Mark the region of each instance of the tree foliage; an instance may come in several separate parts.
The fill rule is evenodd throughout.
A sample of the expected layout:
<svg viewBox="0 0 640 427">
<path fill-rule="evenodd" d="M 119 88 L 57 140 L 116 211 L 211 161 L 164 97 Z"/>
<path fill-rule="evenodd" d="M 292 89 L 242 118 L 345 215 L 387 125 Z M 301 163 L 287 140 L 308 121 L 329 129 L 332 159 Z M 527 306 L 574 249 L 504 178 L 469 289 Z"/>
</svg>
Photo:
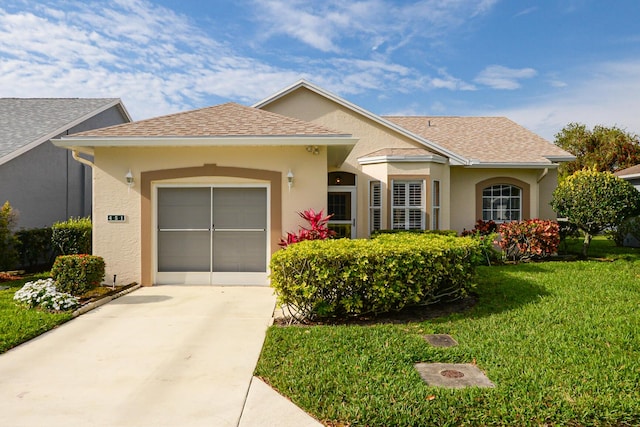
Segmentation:
<svg viewBox="0 0 640 427">
<path fill-rule="evenodd" d="M 18 256 L 17 248 L 18 242 L 13 232 L 17 219 L 17 214 L 12 208 L 8 200 L 0 208 L 0 271 L 9 270 L 16 267 Z"/>
<path fill-rule="evenodd" d="M 615 228 L 626 218 L 640 212 L 640 193 L 628 182 L 608 172 L 600 172 L 593 169 L 586 169 L 577 172 L 563 180 L 558 186 L 553 194 L 551 205 L 559 217 L 565 217 L 578 226 L 585 234 L 583 249 L 583 256 L 587 256 L 588 248 L 592 237 L 607 228 Z"/>
<path fill-rule="evenodd" d="M 571 123 L 555 135 L 555 143 L 578 158 L 574 161 L 562 164 L 560 168 L 560 174 L 564 177 L 585 168 L 591 168 L 603 172 L 611 172 L 633 166 L 640 163 L 640 140 L 639 136 L 625 131 L 617 127 L 595 126 L 591 131 L 583 124 Z"/>
</svg>

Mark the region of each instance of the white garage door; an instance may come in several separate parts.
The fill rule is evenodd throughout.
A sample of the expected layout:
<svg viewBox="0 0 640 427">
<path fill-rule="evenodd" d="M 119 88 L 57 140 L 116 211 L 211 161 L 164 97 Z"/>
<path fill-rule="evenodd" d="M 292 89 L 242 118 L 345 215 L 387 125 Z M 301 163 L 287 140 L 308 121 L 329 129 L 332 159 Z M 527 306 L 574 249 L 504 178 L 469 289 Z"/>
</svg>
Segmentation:
<svg viewBox="0 0 640 427">
<path fill-rule="evenodd" d="M 267 285 L 268 221 L 268 210 L 267 187 L 214 187 L 159 187 L 157 193 L 157 268 L 156 283 L 216 284 Z"/>
</svg>

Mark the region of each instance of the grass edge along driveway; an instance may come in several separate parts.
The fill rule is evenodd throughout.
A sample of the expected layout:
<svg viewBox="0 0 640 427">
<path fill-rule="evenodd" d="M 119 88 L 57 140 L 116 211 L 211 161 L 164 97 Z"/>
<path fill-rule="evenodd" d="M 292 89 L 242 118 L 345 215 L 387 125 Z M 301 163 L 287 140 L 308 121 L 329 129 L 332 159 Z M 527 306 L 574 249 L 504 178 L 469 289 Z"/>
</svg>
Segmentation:
<svg viewBox="0 0 640 427">
<path fill-rule="evenodd" d="M 598 256 L 611 255 L 618 259 L 610 263 L 600 260 L 532 263 L 479 268 L 477 282 L 478 304 L 469 311 L 427 321 L 401 324 L 289 327 L 272 326 L 269 330 L 256 373 L 302 408 L 328 425 L 337 426 L 526 425 L 625 426 L 640 425 L 640 251 L 616 248 L 608 240 L 598 240 L 591 252 Z M 497 388 L 452 390 L 430 387 L 423 383 L 412 365 L 418 362 L 470 363 L 474 361 L 495 384 Z M 449 333 L 460 343 L 456 348 L 435 348 L 425 342 L 422 335 L 430 333 Z"/>
</svg>

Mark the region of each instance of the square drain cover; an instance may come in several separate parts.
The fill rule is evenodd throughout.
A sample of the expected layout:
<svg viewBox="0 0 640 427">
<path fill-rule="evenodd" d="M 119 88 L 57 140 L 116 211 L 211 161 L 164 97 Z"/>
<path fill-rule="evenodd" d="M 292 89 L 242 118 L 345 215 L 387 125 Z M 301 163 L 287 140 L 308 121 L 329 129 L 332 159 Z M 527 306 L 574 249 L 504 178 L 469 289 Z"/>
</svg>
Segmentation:
<svg viewBox="0 0 640 427">
<path fill-rule="evenodd" d="M 431 334 L 424 336 L 425 340 L 433 346 L 436 347 L 450 347 L 457 346 L 458 344 L 455 339 L 453 339 L 450 335 L 446 334 Z"/>
<path fill-rule="evenodd" d="M 472 387 L 491 388 L 495 387 L 494 385 L 476 365 L 470 364 L 429 363 L 418 363 L 414 365 L 421 377 L 428 385 L 449 388 L 459 388 Z"/>
</svg>

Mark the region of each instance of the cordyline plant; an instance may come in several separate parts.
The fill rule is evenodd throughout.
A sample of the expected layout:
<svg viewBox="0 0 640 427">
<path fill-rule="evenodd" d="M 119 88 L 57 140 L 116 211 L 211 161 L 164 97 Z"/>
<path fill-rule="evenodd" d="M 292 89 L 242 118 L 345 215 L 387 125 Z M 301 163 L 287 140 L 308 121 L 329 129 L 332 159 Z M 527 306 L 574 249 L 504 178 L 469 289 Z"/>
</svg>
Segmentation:
<svg viewBox="0 0 640 427">
<path fill-rule="evenodd" d="M 324 240 L 335 236 L 336 232 L 328 228 L 327 225 L 329 220 L 333 215 L 324 216 L 323 210 L 316 212 L 312 209 L 301 212 L 297 212 L 299 216 L 308 222 L 309 226 L 308 228 L 300 227 L 297 233 L 287 232 L 286 238 L 281 239 L 279 245 L 282 247 L 286 247 L 294 243 L 307 240 Z"/>
</svg>

